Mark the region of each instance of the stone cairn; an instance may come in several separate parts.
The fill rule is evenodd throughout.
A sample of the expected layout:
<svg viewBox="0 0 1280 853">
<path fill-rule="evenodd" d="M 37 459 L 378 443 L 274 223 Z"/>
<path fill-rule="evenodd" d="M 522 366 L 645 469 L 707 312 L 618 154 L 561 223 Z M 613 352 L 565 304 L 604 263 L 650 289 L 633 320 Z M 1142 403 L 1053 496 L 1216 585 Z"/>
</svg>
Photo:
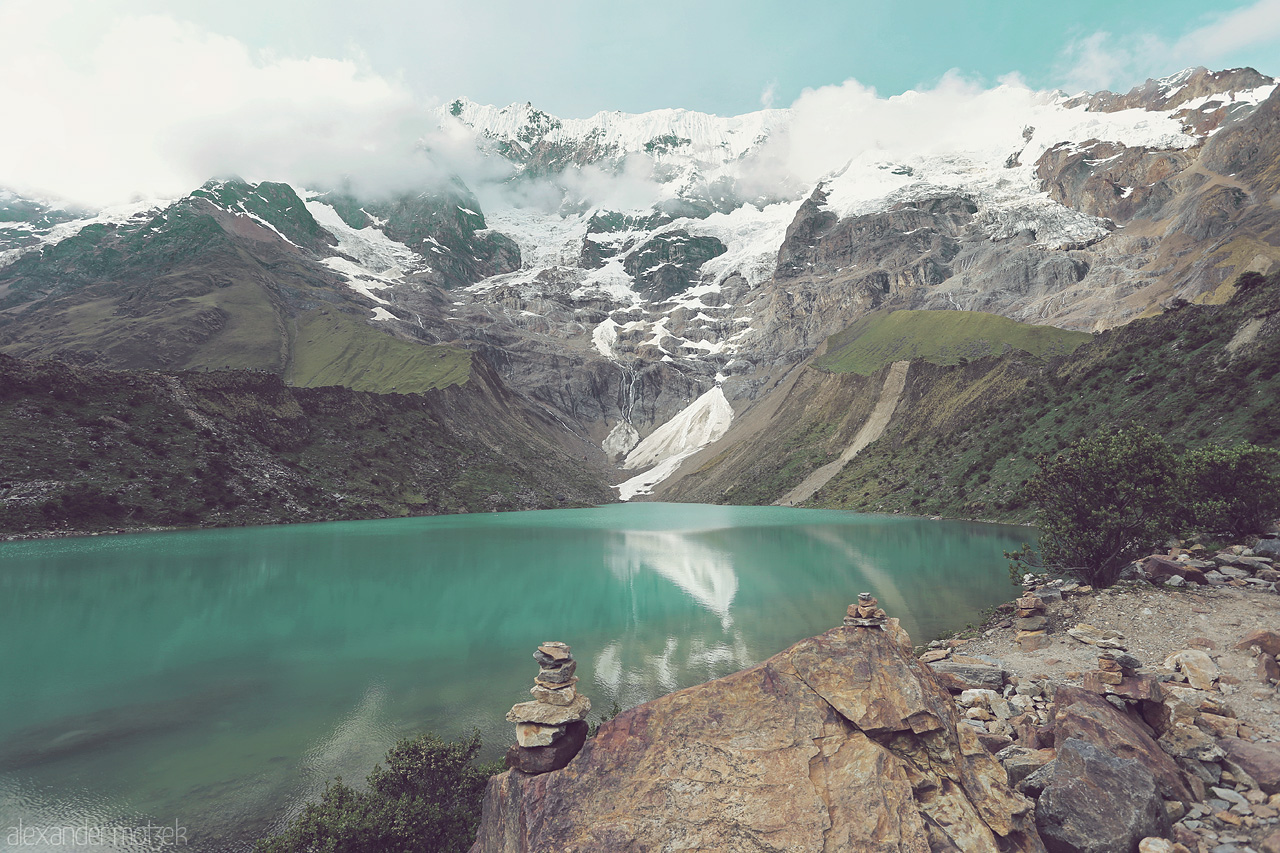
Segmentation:
<svg viewBox="0 0 1280 853">
<path fill-rule="evenodd" d="M 1082 673 L 1082 684 L 1085 689 L 1113 700 L 1120 699 L 1135 702 L 1163 702 L 1164 694 L 1158 676 L 1139 672 L 1142 662 L 1136 657 L 1121 650 L 1109 649 L 1100 653 L 1098 660 L 1098 669 Z"/>
<path fill-rule="evenodd" d="M 1052 642 L 1047 636 L 1048 621 L 1044 614 L 1046 609 L 1044 601 L 1033 593 L 1028 592 L 1016 600 L 1016 616 L 1013 624 L 1017 632 L 1014 639 L 1019 646 L 1028 651 L 1033 651 L 1047 647 Z"/>
<path fill-rule="evenodd" d="M 883 627 L 886 622 L 886 612 L 878 606 L 878 600 L 868 592 L 859 593 L 857 602 L 848 606 L 846 615 L 843 620 L 843 625 L 849 627 Z"/>
<path fill-rule="evenodd" d="M 1121 685 L 1124 679 L 1134 677 L 1142 664 L 1138 658 L 1123 652 L 1110 651 L 1102 653 L 1098 659 L 1098 681 L 1103 684 L 1112 685 Z"/>
<path fill-rule="evenodd" d="M 506 758 L 507 766 L 531 774 L 543 773 L 562 768 L 578 753 L 585 741 L 588 728 L 585 718 L 591 708 L 590 699 L 576 691 L 576 663 L 567 644 L 551 641 L 540 644 L 533 656 L 541 669 L 530 692 L 536 700 L 517 704 L 506 715 L 507 720 L 516 724 L 516 744 L 509 749 Z"/>
</svg>

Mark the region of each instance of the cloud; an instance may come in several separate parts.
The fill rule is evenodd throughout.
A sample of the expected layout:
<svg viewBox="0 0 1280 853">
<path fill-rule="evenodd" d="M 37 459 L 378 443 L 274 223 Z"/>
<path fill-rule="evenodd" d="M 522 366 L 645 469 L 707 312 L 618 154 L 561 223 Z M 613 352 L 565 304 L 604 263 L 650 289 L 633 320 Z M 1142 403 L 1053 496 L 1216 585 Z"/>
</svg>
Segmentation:
<svg viewBox="0 0 1280 853">
<path fill-rule="evenodd" d="M 974 153 L 984 156 L 1007 156 L 1010 140 L 1018 140 L 1030 106 L 1041 97 L 1014 79 L 993 88 L 984 88 L 951 70 L 931 90 L 909 91 L 887 98 L 856 80 L 803 92 L 791 108 L 793 116 L 789 129 L 765 146 L 759 161 L 775 171 L 774 179 L 778 183 L 798 181 L 809 184 L 841 169 L 852 160 L 888 158 L 906 159 L 947 151 Z"/>
<path fill-rule="evenodd" d="M 1136 64 L 1134 48 L 1130 47 L 1118 47 L 1111 33 L 1099 31 L 1074 41 L 1064 50 L 1063 59 L 1069 66 L 1063 76 L 1067 89 L 1072 92 L 1101 90 L 1117 85 L 1117 81 L 1127 79 L 1132 76 L 1132 67 Z"/>
<path fill-rule="evenodd" d="M 766 109 L 771 109 L 775 107 L 778 90 L 778 82 L 776 79 L 771 81 L 765 86 L 760 95 L 759 101 L 761 106 Z"/>
<path fill-rule="evenodd" d="M 1186 67 L 1197 65 L 1220 67 L 1225 64 L 1250 63 L 1253 51 L 1263 57 L 1274 56 L 1280 47 L 1280 0 L 1257 0 L 1251 4 L 1224 14 L 1170 42 L 1152 33 L 1129 33 L 1119 37 L 1107 31 L 1094 32 L 1071 41 L 1059 57 L 1059 75 L 1072 91 L 1108 89 L 1119 91 L 1126 90 L 1144 79 L 1168 74 Z M 1259 68 L 1265 73 L 1275 72 L 1274 68 Z"/>
<path fill-rule="evenodd" d="M 7 132 L 0 136 L 0 185 L 89 204 L 110 204 L 133 196 L 170 197 L 186 193 L 210 177 L 229 173 L 307 183 L 335 181 L 345 174 L 358 185 L 376 186 L 437 179 L 440 171 L 417 147 L 428 127 L 426 114 L 403 85 L 371 73 L 357 59 L 283 59 L 252 53 L 243 43 L 158 14 L 99 20 L 100 29 L 79 22 L 71 3 L 8 3 L 0 13 L 0 24 L 9 45 L 0 57 L 0 80 L 24 82 L 7 86 L 4 109 Z"/>
<path fill-rule="evenodd" d="M 1280 40 L 1280 0 L 1259 0 L 1253 4 L 1227 14 L 1217 20 L 1182 37 L 1174 45 L 1175 54 L 1179 56 L 1201 56 L 1201 63 L 1227 56 L 1238 50 Z M 1267 71 L 1275 69 L 1261 69 Z"/>
<path fill-rule="evenodd" d="M 379 75 L 361 55 L 281 57 L 166 14 L 131 14 L 129 5 L 65 0 L 0 0 L 0 30 L 9 37 L 0 58 L 0 78 L 8 83 L 4 105 L 7 132 L 0 135 L 0 186 L 99 206 L 140 197 L 172 197 L 187 193 L 210 177 L 232 174 L 311 187 L 344 184 L 365 195 L 414 188 L 457 174 L 481 196 L 553 209 L 564 199 L 621 209 L 639 209 L 670 193 L 655 180 L 653 159 L 637 154 L 617 168 L 586 168 L 561 175 L 557 185 L 512 182 L 509 162 L 477 152 L 474 137 L 455 122 L 437 129 L 432 109 L 402 78 Z M 925 156 L 944 145 L 1004 159 L 1020 136 L 1028 106 L 1040 96 L 1013 74 L 988 89 L 951 71 L 933 87 L 886 98 L 856 80 L 804 91 L 791 107 L 790 124 L 739 164 L 697 163 L 687 180 L 714 179 L 725 169 L 744 198 L 788 198 L 856 159 Z M 1280 0 L 1261 0 L 1213 19 L 1169 45 L 1153 35 L 1118 37 L 1100 31 L 1078 38 L 1063 56 L 1080 88 L 1107 87 L 1149 66 L 1167 74 L 1172 56 L 1199 62 L 1280 36 Z M 779 86 L 774 80 L 760 91 L 761 106 L 775 106 Z"/>
</svg>

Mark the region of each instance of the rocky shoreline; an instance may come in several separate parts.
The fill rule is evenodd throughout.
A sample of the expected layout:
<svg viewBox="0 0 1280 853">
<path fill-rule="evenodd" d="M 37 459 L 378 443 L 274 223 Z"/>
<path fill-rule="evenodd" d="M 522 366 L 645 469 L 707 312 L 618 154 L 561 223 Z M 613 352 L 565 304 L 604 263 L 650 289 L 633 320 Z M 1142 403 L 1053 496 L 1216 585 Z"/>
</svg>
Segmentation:
<svg viewBox="0 0 1280 853">
<path fill-rule="evenodd" d="M 1273 561 L 1280 557 L 1280 540 L 1263 540 L 1252 547 L 1234 546 L 1214 554 L 1177 548 L 1136 562 L 1117 586 L 1101 591 L 1066 579 L 1026 576 L 1023 597 L 999 607 L 982 627 L 933 642 L 919 657 L 939 674 L 984 745 L 1003 763 L 1013 788 L 1037 800 L 1037 822 L 1049 850 L 1100 851 L 1116 849 L 1119 837 L 1142 837 L 1141 852 L 1192 851 L 1203 853 L 1280 853 L 1280 717 L 1276 681 L 1280 674 L 1280 604 Z M 1082 804 L 1102 797 L 1116 806 L 1133 804 L 1136 790 L 1153 790 L 1164 817 L 1135 808 L 1113 808 L 1108 815 L 1090 814 Z"/>
<path fill-rule="evenodd" d="M 1280 558 L 1280 539 L 1208 554 L 1203 549 L 1154 555 L 1132 566 L 1125 581 L 1100 591 L 1064 578 L 1026 576 L 1023 595 L 1000 607 L 981 628 L 917 648 L 869 592 L 848 607 L 841 626 L 800 642 L 751 668 L 653 700 L 613 717 L 560 769 L 524 768 L 518 754 L 488 785 L 474 853 L 538 850 L 711 849 L 729 851 L 861 850 L 1010 853 L 1280 853 L 1280 721 L 1277 704 L 1280 604 L 1272 562 Z"/>
</svg>

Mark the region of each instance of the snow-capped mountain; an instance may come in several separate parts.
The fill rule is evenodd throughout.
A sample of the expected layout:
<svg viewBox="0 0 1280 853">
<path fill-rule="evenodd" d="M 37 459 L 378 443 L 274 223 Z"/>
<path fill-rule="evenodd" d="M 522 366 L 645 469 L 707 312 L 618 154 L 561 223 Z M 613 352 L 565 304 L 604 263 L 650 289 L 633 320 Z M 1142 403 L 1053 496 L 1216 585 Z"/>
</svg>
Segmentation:
<svg viewBox="0 0 1280 853">
<path fill-rule="evenodd" d="M 253 365 L 288 375 L 309 342 L 295 331 L 321 305 L 407 341 L 461 346 L 485 358 L 514 387 L 618 464 L 623 496 L 646 493 L 768 396 L 827 339 L 870 310 L 888 308 L 966 309 L 1082 330 L 1103 329 L 1156 309 L 1169 299 L 1216 300 L 1243 271 L 1280 264 L 1275 212 L 1265 201 L 1275 189 L 1276 82 L 1249 69 L 1220 72 L 1191 69 L 1122 94 L 1035 93 L 1016 86 L 879 97 L 861 90 L 811 94 L 791 108 L 723 118 L 679 110 L 560 119 L 526 104 L 491 108 L 459 98 L 436 115 L 442 137 L 475 152 L 451 184 L 366 200 L 342 190 L 220 180 L 176 201 L 143 203 L 83 218 L 6 194 L 0 204 L 0 351 L 75 358 L 114 367 Z M 66 333 L 40 332 L 73 305 L 87 305 Z M 252 340 L 248 353 L 229 355 L 232 340 Z"/>
</svg>

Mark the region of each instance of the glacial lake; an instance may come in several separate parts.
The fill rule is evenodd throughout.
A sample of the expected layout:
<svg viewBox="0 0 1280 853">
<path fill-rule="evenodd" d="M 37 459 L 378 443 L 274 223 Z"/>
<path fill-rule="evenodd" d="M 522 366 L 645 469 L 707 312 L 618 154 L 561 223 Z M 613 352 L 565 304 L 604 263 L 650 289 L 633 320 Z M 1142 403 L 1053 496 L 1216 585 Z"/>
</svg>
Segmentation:
<svg viewBox="0 0 1280 853">
<path fill-rule="evenodd" d="M 231 851 L 271 831 L 334 776 L 360 781 L 397 739 L 426 730 L 450 737 L 480 729 L 491 759 L 515 739 L 504 715 L 512 704 L 530 699 L 536 644 L 553 638 L 573 645 L 582 691 L 593 700 L 592 723 L 616 702 L 621 708 L 758 663 L 798 640 L 840 624 L 846 605 L 868 589 L 919 643 L 972 621 L 983 608 L 1014 597 L 1002 553 L 1034 537 L 1029 528 L 804 509 L 637 503 L 585 509 L 111 536 L 0 544 L 0 849 L 60 849 L 51 828 L 99 830 L 81 850 L 133 850 L 145 824 L 180 828 L 190 850 Z"/>
</svg>

